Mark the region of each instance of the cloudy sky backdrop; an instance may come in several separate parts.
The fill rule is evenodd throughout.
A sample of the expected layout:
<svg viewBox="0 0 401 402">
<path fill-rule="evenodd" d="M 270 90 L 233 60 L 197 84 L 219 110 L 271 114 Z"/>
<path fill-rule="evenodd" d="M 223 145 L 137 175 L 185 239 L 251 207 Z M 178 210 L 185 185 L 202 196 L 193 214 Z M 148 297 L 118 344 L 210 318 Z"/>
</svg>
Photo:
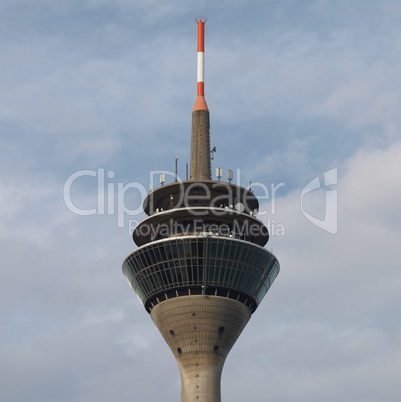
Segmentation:
<svg viewBox="0 0 401 402">
<path fill-rule="evenodd" d="M 118 188 L 133 182 L 148 191 L 151 170 L 173 171 L 175 157 L 179 157 L 179 174 L 185 178 L 185 164 L 189 159 L 191 113 L 196 93 L 196 15 L 206 15 L 206 97 L 211 114 L 212 145 L 218 146 L 212 166 L 241 172 L 233 180 L 247 187 L 249 180 L 267 188 L 278 187 L 275 198 L 261 201 L 262 220 L 271 224 L 272 234 L 269 245 L 281 263 L 280 275 L 230 353 L 223 372 L 222 400 L 236 402 L 395 402 L 401 400 L 401 212 L 401 5 L 400 1 L 292 0 L 279 1 L 87 0 L 1 0 L 0 9 L 0 400 L 10 402 L 112 402 L 179 401 L 180 379 L 175 359 L 121 273 L 122 260 L 135 249 L 128 228 L 145 215 L 126 216 L 118 228 Z M 301 211 L 301 190 L 313 179 L 336 167 L 339 183 L 330 187 L 338 196 L 338 231 L 333 235 L 311 223 Z M 97 214 L 82 216 L 67 209 L 63 189 L 70 175 L 86 169 L 96 176 L 79 177 L 71 186 L 71 201 L 82 210 L 97 209 Z M 325 213 L 325 192 L 316 190 L 304 196 L 304 212 L 322 220 Z M 140 210 L 141 192 L 130 188 L 123 197 L 126 208 Z M 104 187 L 112 189 L 110 198 L 98 191 L 98 177 L 104 171 Z M 98 207 L 98 194 L 106 204 L 104 215 Z"/>
</svg>

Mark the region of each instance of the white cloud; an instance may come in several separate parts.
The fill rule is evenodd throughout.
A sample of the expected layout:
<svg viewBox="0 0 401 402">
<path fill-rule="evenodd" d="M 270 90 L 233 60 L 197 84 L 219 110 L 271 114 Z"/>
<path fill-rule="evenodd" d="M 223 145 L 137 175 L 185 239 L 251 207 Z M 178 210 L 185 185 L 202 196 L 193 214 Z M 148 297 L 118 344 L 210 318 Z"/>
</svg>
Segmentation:
<svg viewBox="0 0 401 402">
<path fill-rule="evenodd" d="M 339 231 L 334 236 L 324 232 L 305 219 L 300 209 L 300 190 L 277 200 L 277 214 L 274 218 L 285 225 L 287 236 L 271 238 L 271 244 L 281 263 L 282 270 L 266 299 L 256 313 L 252 324 L 253 344 L 248 345 L 248 356 L 254 350 L 266 357 L 253 368 L 254 359 L 250 359 L 249 368 L 258 379 L 258 372 L 270 371 L 269 391 L 275 400 L 315 400 L 338 401 L 347 395 L 354 401 L 398 400 L 396 373 L 399 369 L 401 346 L 398 335 L 401 330 L 397 308 L 401 302 L 398 290 L 401 283 L 401 277 L 397 264 L 400 257 L 399 248 L 401 237 L 397 224 L 392 225 L 389 216 L 398 221 L 400 189 L 394 184 L 400 182 L 400 171 L 397 167 L 401 144 L 397 143 L 385 150 L 362 150 L 339 169 L 338 192 Z M 260 387 L 255 393 L 255 400 L 261 400 L 260 395 Z M 267 321 L 261 324 L 263 315 Z M 242 364 L 248 364 L 245 356 Z"/>
</svg>

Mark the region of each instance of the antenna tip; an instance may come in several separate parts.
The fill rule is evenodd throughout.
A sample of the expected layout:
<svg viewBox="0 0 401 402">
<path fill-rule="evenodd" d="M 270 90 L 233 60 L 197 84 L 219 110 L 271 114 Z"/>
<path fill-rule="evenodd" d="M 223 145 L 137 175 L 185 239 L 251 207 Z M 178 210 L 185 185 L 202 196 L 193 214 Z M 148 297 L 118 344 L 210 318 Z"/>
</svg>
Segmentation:
<svg viewBox="0 0 401 402">
<path fill-rule="evenodd" d="M 197 23 L 202 22 L 202 23 L 206 23 L 207 19 L 207 18 L 203 16 L 199 16 L 195 18 L 195 20 Z"/>
</svg>

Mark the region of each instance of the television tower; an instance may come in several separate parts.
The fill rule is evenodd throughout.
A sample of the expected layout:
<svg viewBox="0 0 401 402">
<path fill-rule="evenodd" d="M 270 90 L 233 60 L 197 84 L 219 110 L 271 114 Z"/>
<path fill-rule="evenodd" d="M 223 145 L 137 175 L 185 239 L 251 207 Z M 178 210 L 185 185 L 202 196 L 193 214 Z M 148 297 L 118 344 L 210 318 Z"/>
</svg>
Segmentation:
<svg viewBox="0 0 401 402">
<path fill-rule="evenodd" d="M 185 181 L 177 181 L 160 187 L 150 192 L 144 201 L 143 208 L 148 217 L 138 224 L 133 233 L 133 239 L 138 248 L 126 258 L 123 264 L 123 273 L 159 330 L 176 358 L 181 376 L 181 401 L 221 402 L 220 382 L 222 370 L 226 357 L 253 313 L 257 308 L 279 272 L 279 264 L 275 256 L 262 247 L 267 243 L 269 236 L 266 226 L 254 216 L 260 204 L 252 191 L 235 184 L 221 181 L 212 180 L 209 112 L 204 95 L 204 35 L 205 17 L 198 17 L 198 47 L 197 96 L 192 115 L 190 178 Z"/>
</svg>

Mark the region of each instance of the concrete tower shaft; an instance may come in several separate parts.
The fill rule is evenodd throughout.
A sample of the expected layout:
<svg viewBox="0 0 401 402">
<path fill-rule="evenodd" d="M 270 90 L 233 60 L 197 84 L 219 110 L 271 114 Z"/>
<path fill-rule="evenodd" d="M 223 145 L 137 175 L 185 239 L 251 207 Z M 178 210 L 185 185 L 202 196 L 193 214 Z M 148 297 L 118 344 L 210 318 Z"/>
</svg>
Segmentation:
<svg viewBox="0 0 401 402">
<path fill-rule="evenodd" d="M 190 181 L 211 180 L 211 176 L 210 133 L 209 111 L 205 110 L 196 110 L 192 112 L 192 124 L 191 147 Z"/>
<path fill-rule="evenodd" d="M 186 296 L 169 300 L 159 304 L 152 310 L 151 317 L 175 356 L 180 370 L 181 380 L 181 402 L 188 402 L 198 401 L 203 402 L 220 401 L 220 389 L 221 375 L 224 363 L 229 352 L 249 320 L 251 316 L 250 310 L 240 302 L 222 297 L 213 297 L 206 295 L 198 295 L 196 296 Z"/>
</svg>

